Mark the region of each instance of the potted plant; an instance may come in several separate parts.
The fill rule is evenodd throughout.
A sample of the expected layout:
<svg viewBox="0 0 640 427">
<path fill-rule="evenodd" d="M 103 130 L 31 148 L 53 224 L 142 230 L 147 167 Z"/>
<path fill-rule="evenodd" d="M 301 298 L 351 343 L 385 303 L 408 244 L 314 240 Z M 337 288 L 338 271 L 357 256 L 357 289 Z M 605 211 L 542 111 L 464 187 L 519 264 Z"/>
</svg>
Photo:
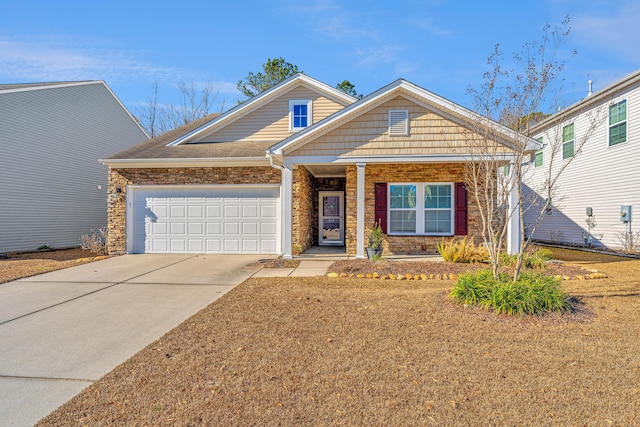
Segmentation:
<svg viewBox="0 0 640 427">
<path fill-rule="evenodd" d="M 369 235 L 369 244 L 367 248 L 367 254 L 369 259 L 381 259 L 383 251 L 383 246 L 385 235 L 379 223 L 380 222 L 376 222 Z"/>
</svg>

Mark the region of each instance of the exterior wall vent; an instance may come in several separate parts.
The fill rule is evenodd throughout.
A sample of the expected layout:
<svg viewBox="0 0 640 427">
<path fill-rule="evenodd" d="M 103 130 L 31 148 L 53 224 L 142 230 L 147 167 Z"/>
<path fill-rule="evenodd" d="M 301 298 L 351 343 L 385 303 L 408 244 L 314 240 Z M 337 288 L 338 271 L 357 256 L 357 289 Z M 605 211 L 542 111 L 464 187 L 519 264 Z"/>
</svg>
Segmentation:
<svg viewBox="0 0 640 427">
<path fill-rule="evenodd" d="M 408 110 L 389 110 L 388 123 L 389 121 L 389 135 L 401 136 L 405 136 L 409 134 L 409 129 Z"/>
</svg>

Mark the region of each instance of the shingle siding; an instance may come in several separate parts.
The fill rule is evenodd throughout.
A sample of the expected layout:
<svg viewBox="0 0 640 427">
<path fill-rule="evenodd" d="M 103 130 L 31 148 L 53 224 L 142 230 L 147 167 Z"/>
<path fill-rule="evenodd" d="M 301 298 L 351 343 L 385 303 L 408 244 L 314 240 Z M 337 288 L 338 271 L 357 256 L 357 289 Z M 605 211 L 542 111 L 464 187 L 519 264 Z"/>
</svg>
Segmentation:
<svg viewBox="0 0 640 427">
<path fill-rule="evenodd" d="M 80 235 L 107 224 L 107 168 L 97 160 L 147 139 L 144 133 L 102 82 L 7 93 L 0 92 L 0 147 L 3 153 L 0 157 L 0 252 L 30 250 L 46 245 L 58 248 L 80 246 Z"/>
</svg>

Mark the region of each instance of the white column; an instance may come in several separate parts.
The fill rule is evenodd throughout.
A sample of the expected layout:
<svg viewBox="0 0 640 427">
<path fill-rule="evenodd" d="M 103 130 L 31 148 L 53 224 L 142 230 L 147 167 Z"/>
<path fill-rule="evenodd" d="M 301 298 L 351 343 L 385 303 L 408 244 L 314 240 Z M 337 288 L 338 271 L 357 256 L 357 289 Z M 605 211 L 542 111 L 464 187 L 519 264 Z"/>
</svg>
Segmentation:
<svg viewBox="0 0 640 427">
<path fill-rule="evenodd" d="M 520 245 L 520 206 L 518 196 L 517 187 L 521 184 L 514 181 L 516 178 L 513 172 L 515 169 L 513 163 L 510 166 L 510 171 L 512 172 L 510 190 L 508 197 L 508 206 L 509 212 L 507 236 L 507 253 L 510 255 L 514 255 L 519 251 Z"/>
<path fill-rule="evenodd" d="M 357 171 L 357 198 L 356 203 L 357 213 L 356 220 L 357 218 L 356 231 L 356 259 L 365 259 L 365 181 L 365 163 L 356 163 Z"/>
<path fill-rule="evenodd" d="M 284 167 L 282 171 L 282 192 L 281 197 L 283 201 L 283 211 L 281 219 L 283 247 L 284 251 L 283 256 L 284 259 L 292 259 L 292 195 L 292 166 L 289 165 Z"/>
</svg>

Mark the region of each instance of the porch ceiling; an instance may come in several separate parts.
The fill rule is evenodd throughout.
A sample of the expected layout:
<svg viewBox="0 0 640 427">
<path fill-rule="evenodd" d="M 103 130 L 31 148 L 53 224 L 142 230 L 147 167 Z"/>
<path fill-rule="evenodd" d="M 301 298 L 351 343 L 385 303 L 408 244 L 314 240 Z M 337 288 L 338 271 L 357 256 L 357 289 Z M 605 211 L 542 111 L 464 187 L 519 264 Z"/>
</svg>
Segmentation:
<svg viewBox="0 0 640 427">
<path fill-rule="evenodd" d="M 315 177 L 342 177 L 346 176 L 346 165 L 309 165 L 305 164 L 304 167 Z"/>
</svg>

